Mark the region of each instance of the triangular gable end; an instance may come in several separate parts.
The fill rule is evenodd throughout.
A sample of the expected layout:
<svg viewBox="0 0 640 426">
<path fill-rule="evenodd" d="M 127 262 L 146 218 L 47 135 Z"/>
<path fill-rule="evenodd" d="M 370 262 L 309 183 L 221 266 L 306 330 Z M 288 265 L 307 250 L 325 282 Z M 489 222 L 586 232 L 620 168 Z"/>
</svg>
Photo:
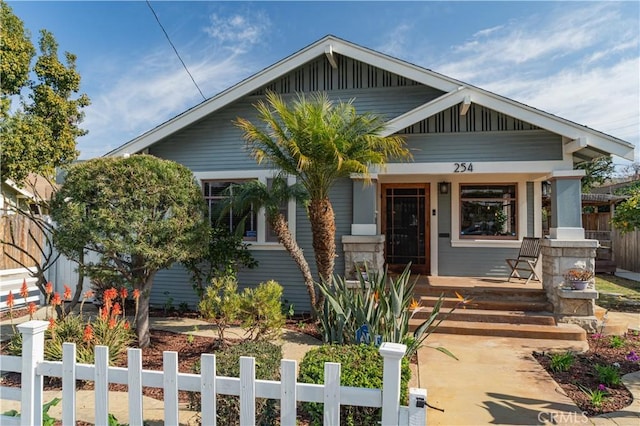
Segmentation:
<svg viewBox="0 0 640 426">
<path fill-rule="evenodd" d="M 327 36 L 320 40 L 250 77 L 221 93 L 164 123 L 105 155 L 114 156 L 142 151 L 155 143 L 233 102 L 245 96 L 258 95 L 269 89 L 282 93 L 291 93 L 301 90 L 327 90 L 331 87 L 340 88 L 341 81 L 352 81 L 352 86 L 371 87 L 379 85 L 421 85 L 435 89 L 434 93 L 441 96 L 431 98 L 424 104 L 396 117 L 389 117 L 389 134 L 409 128 L 426 119 L 460 104 L 460 108 L 468 109 L 472 102 L 513 118 L 514 122 L 524 122 L 564 136 L 569 142 L 565 147 L 565 152 L 574 153 L 580 151 L 588 157 L 591 153 L 609 153 L 632 160 L 634 147 L 629 143 L 517 102 L 469 85 L 434 72 L 332 36 Z M 350 73 L 358 78 L 340 79 Z"/>
</svg>

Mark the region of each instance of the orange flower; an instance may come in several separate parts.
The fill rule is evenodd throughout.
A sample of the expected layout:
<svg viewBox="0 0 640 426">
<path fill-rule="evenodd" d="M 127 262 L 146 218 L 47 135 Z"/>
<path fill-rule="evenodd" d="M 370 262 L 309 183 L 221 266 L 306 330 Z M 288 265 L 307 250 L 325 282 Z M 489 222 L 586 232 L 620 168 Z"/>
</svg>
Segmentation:
<svg viewBox="0 0 640 426">
<path fill-rule="evenodd" d="M 376 290 L 373 295 L 375 301 L 378 302 L 379 300 L 379 294 Z"/>
<path fill-rule="evenodd" d="M 7 296 L 6 303 L 9 308 L 12 309 L 14 305 L 14 297 L 11 290 L 8 294 Z"/>
<path fill-rule="evenodd" d="M 107 309 L 103 307 L 103 308 L 100 309 L 100 317 L 104 320 L 106 320 L 107 319 L 109 314 Z"/>
<path fill-rule="evenodd" d="M 60 296 L 58 292 L 55 292 L 51 301 L 51 304 L 54 306 L 60 305 L 61 304 L 61 300 Z"/>
<path fill-rule="evenodd" d="M 66 300 L 70 300 L 71 298 L 71 290 L 69 286 L 65 284 L 64 287 L 64 299 Z"/>
<path fill-rule="evenodd" d="M 130 329 L 130 325 L 129 325 L 128 321 L 126 321 L 123 323 L 123 327 L 125 330 L 129 330 Z"/>
<path fill-rule="evenodd" d="M 84 293 L 84 297 L 85 299 L 89 299 L 89 298 L 93 297 L 94 294 L 92 290 L 89 290 Z"/>
<path fill-rule="evenodd" d="M 121 289 L 120 287 L 120 298 L 122 299 L 126 299 L 128 295 L 128 291 L 126 287 L 122 287 Z"/>
<path fill-rule="evenodd" d="M 93 338 L 93 330 L 91 325 L 89 324 L 87 324 L 84 330 L 83 337 L 83 341 L 88 342 L 92 340 Z"/>
<path fill-rule="evenodd" d="M 49 295 L 53 292 L 53 286 L 52 282 L 48 282 L 46 285 L 45 290 L 46 294 Z"/>
<path fill-rule="evenodd" d="M 54 318 L 50 318 L 49 321 L 49 327 L 47 328 L 52 329 L 55 327 L 56 322 Z"/>
<path fill-rule="evenodd" d="M 411 311 L 415 310 L 419 308 L 420 304 L 419 302 L 412 298 L 409 308 Z"/>
<path fill-rule="evenodd" d="M 120 304 L 116 302 L 113 306 L 111 314 L 114 316 L 116 316 L 122 314 L 122 312 Z"/>
<path fill-rule="evenodd" d="M 28 312 L 31 318 L 32 317 L 34 313 L 35 314 L 37 310 L 37 306 L 34 302 L 30 302 L 27 307 Z"/>
<path fill-rule="evenodd" d="M 106 304 L 109 300 L 109 302 L 117 297 L 117 290 L 114 288 L 110 288 L 106 290 L 105 290 L 103 294 L 103 298 L 105 301 Z"/>
<path fill-rule="evenodd" d="M 140 291 L 138 289 L 134 289 L 133 292 L 133 298 L 137 300 L 138 298 L 139 300 L 140 295 Z"/>
<path fill-rule="evenodd" d="M 113 329 L 116 325 L 116 320 L 115 318 L 111 318 L 109 321 L 108 326 L 109 329 Z"/>
<path fill-rule="evenodd" d="M 28 287 L 27 286 L 26 279 L 23 279 L 23 282 L 20 291 L 20 295 L 24 298 L 26 299 L 28 297 L 29 293 Z"/>
</svg>

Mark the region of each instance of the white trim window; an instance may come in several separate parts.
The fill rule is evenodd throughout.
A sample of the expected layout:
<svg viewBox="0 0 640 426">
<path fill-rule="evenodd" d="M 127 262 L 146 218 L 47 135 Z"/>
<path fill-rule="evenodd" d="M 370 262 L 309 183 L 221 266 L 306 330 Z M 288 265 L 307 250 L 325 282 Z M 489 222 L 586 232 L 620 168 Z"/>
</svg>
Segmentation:
<svg viewBox="0 0 640 426">
<path fill-rule="evenodd" d="M 517 183 L 502 183 L 498 184 L 460 184 L 460 226 L 459 235 L 460 239 L 517 239 L 517 225 L 518 221 L 517 212 Z"/>
<path fill-rule="evenodd" d="M 208 207 L 209 217 L 212 223 L 216 222 L 220 214 L 219 209 L 222 202 L 226 196 L 226 191 L 229 190 L 233 195 L 233 185 L 242 183 L 248 180 L 203 180 L 202 183 L 203 194 Z M 257 215 L 252 205 L 248 210 L 242 211 L 235 211 L 232 209 L 224 215 L 223 222 L 227 224 L 231 232 L 236 232 L 239 226 L 244 226 L 243 240 L 248 241 L 257 241 L 257 228 Z"/>
</svg>

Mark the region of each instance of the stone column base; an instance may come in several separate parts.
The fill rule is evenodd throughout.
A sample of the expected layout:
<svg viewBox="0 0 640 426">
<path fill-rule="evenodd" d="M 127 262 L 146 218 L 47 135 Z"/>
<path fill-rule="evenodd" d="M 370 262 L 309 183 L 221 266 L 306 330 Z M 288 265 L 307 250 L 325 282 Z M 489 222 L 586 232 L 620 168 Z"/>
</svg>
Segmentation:
<svg viewBox="0 0 640 426">
<path fill-rule="evenodd" d="M 384 271 L 384 249 L 385 235 L 374 235 L 370 236 L 362 235 L 344 235 L 342 239 L 345 261 L 345 270 L 344 275 L 346 279 L 356 279 L 355 263 L 367 263 L 368 267 L 371 271 Z"/>
</svg>

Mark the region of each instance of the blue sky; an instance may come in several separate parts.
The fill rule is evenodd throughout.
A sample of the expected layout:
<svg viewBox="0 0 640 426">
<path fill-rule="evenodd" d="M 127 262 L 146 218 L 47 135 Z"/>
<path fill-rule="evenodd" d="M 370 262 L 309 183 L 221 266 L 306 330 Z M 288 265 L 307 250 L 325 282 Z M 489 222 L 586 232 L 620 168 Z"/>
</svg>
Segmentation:
<svg viewBox="0 0 640 426">
<path fill-rule="evenodd" d="M 271 2 L 151 1 L 152 6 L 204 95 L 208 98 L 330 33 L 369 48 L 372 48 L 610 134 L 636 144 L 636 161 L 640 161 L 640 2 L 571 2 L 453 2 L 449 1 L 377 2 Z M 8 1 L 9 5 L 30 31 L 35 45 L 41 27 L 52 32 L 63 50 L 77 54 L 77 67 L 82 77 L 82 91 L 92 99 L 82 126 L 90 132 L 77 140 L 82 159 L 99 156 L 203 101 L 166 39 L 145 1 L 81 1 L 59 2 Z M 629 162 L 615 159 L 622 166 Z"/>
</svg>

